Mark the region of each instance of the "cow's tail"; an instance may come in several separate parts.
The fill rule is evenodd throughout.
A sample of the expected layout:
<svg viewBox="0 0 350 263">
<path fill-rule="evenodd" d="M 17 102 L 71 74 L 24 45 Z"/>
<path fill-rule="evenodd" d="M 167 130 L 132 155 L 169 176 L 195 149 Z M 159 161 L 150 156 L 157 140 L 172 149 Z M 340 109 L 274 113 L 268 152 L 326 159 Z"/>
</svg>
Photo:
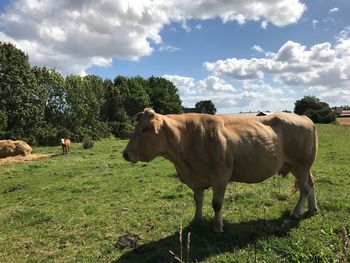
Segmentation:
<svg viewBox="0 0 350 263">
<path fill-rule="evenodd" d="M 315 161 L 317 153 L 318 147 L 318 137 L 315 123 L 313 126 L 313 144 L 312 148 L 313 158 L 313 162 Z"/>
<path fill-rule="evenodd" d="M 297 181 L 298 180 L 295 180 L 294 185 L 292 188 L 291 193 L 291 195 L 293 195 L 297 192 L 299 191 L 299 185 Z"/>
</svg>

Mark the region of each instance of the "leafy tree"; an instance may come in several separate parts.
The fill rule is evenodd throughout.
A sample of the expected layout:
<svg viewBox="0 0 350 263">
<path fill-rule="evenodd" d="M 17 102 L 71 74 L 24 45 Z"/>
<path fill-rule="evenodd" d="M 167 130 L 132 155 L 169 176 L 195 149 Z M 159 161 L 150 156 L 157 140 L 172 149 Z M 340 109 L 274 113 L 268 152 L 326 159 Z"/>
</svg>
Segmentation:
<svg viewBox="0 0 350 263">
<path fill-rule="evenodd" d="M 6 112 L 2 111 L 0 111 L 0 138 L 5 136 L 6 132 L 5 132 L 7 129 L 7 116 Z"/>
<path fill-rule="evenodd" d="M 127 79 L 120 76 L 115 79 L 115 81 L 119 86 L 113 84 L 113 82 L 109 80 L 104 80 L 105 94 L 105 103 L 103 109 L 103 117 L 104 121 L 108 122 L 108 124 L 111 129 L 112 134 L 120 138 L 126 138 L 130 136 L 133 130 L 133 126 L 130 118 L 127 114 L 123 106 L 123 98 L 121 94 L 121 90 L 127 91 Z"/>
<path fill-rule="evenodd" d="M 48 69 L 45 67 L 33 67 L 32 70 L 37 80 L 37 84 L 43 92 L 44 105 L 45 109 L 45 118 L 46 122 L 54 124 L 56 126 L 65 126 L 65 120 L 64 115 L 67 104 L 66 99 L 65 80 L 62 76 L 57 70 L 53 69 Z"/>
<path fill-rule="evenodd" d="M 99 77 L 91 75 L 82 78 L 81 76 L 71 75 L 66 78 L 65 84 L 67 93 L 67 110 L 65 111 L 68 117 L 68 129 L 72 131 L 75 135 L 75 140 L 81 141 L 84 137 L 89 136 L 93 137 L 93 139 L 98 139 L 107 135 L 109 132 L 107 124 L 102 122 L 101 119 L 102 111 L 105 97 L 104 92 L 105 92 L 104 87 L 103 80 Z"/>
<path fill-rule="evenodd" d="M 146 79 L 138 76 L 129 78 L 121 76 L 116 77 L 113 82 L 109 80 L 103 80 L 96 76 L 81 77 L 76 75 L 70 75 L 65 78 L 56 70 L 43 67 L 31 67 L 28 60 L 28 56 L 11 44 L 0 42 L 0 138 L 23 139 L 32 144 L 56 144 L 59 138 L 70 138 L 76 141 L 80 141 L 85 137 L 90 137 L 95 140 L 107 136 L 112 132 L 116 136 L 124 138 L 129 136 L 133 129 L 132 116 L 147 107 L 152 107 L 158 112 L 164 114 L 181 112 L 182 108 L 177 88 L 169 81 L 163 78 L 153 77 Z"/>
<path fill-rule="evenodd" d="M 196 111 L 200 113 L 205 113 L 215 115 L 216 111 L 216 109 L 214 103 L 210 100 L 202 100 L 204 101 L 200 101 L 195 104 Z"/>
<path fill-rule="evenodd" d="M 176 86 L 170 81 L 160 77 L 153 77 L 153 76 L 148 79 L 148 83 L 147 92 L 148 93 L 153 106 L 153 109 L 157 112 L 162 114 L 179 113 L 182 111 L 181 102 Z"/>
<path fill-rule="evenodd" d="M 327 103 L 321 101 L 317 98 L 314 96 L 304 96 L 301 100 L 297 100 L 295 103 L 294 113 L 301 115 L 306 115 L 316 123 L 330 123 L 335 121 L 336 117 L 336 116 L 335 112 L 331 109 Z"/>
<path fill-rule="evenodd" d="M 123 98 L 123 105 L 128 115 L 129 116 L 133 116 L 137 113 L 144 110 L 144 108 L 150 107 L 151 106 L 151 102 L 149 96 L 146 91 L 143 85 L 141 85 L 145 83 L 142 81 L 140 81 L 140 78 L 129 78 L 127 81 L 127 88 L 128 89 L 124 90 L 125 87 L 122 87 L 121 92 L 121 94 Z"/>
<path fill-rule="evenodd" d="M 102 110 L 103 120 L 110 122 L 114 121 L 117 119 L 117 115 L 120 108 L 122 108 L 122 98 L 118 89 L 113 83 L 111 80 L 104 80 L 105 98 L 105 103 Z"/>
<path fill-rule="evenodd" d="M 2 112 L 2 126 L 6 128 L 5 137 L 15 139 L 22 139 L 32 144 L 37 144 L 33 131 L 34 131 L 41 126 L 44 120 L 44 113 L 45 93 L 37 83 L 29 63 L 28 56 L 14 46 L 13 44 L 0 42 L 0 96 L 1 100 L 0 107 L 0 112 Z"/>
</svg>

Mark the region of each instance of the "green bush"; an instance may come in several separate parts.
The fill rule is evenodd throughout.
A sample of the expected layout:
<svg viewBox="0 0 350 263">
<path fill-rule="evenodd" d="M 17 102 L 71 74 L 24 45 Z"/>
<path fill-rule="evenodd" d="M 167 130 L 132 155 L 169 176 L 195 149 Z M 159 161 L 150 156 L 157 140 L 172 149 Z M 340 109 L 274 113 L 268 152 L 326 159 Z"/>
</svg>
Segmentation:
<svg viewBox="0 0 350 263">
<path fill-rule="evenodd" d="M 113 121 L 108 123 L 113 136 L 114 136 L 121 139 L 129 139 L 134 130 L 134 126 L 130 120 L 129 118 L 122 122 Z"/>
<path fill-rule="evenodd" d="M 54 146 L 58 144 L 59 142 L 59 138 L 57 138 L 57 134 L 58 132 L 56 127 L 55 127 L 51 124 L 45 123 L 39 128 L 35 128 L 37 129 L 33 130 L 33 133 L 36 139 L 38 145 Z M 64 138 L 68 138 L 66 137 L 61 137 Z"/>
<path fill-rule="evenodd" d="M 72 139 L 77 142 L 81 142 L 85 139 L 83 138 L 92 138 L 93 134 L 93 131 L 92 133 L 91 128 L 83 127 L 77 127 L 73 133 L 75 133 L 72 135 Z"/>
<path fill-rule="evenodd" d="M 301 100 L 297 100 L 295 103 L 294 113 L 301 115 L 305 115 L 309 117 L 314 123 L 330 123 L 335 122 L 336 118 L 336 116 L 335 112 L 331 109 L 327 103 L 323 102 L 319 99 L 314 96 L 304 96 Z"/>
<path fill-rule="evenodd" d="M 95 140 L 99 140 L 102 138 L 107 138 L 111 136 L 111 130 L 107 122 L 97 121 L 95 123 L 94 121 L 94 126 L 92 128 L 92 138 Z"/>
<path fill-rule="evenodd" d="M 88 149 L 93 147 L 94 143 L 93 139 L 90 137 L 85 137 L 82 142 L 83 147 L 84 149 Z"/>
</svg>

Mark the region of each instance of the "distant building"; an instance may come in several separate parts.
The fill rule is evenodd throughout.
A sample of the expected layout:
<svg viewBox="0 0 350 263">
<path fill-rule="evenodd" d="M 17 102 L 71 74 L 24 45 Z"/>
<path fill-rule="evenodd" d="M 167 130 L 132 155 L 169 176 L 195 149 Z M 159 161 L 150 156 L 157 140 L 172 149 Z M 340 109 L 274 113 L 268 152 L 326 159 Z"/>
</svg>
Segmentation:
<svg viewBox="0 0 350 263">
<path fill-rule="evenodd" d="M 337 117 L 350 117 L 350 110 L 345 110 L 341 107 L 336 107 L 334 110 L 334 111 L 337 115 Z"/>
<path fill-rule="evenodd" d="M 237 117 L 241 117 L 256 116 L 266 116 L 272 113 L 269 111 L 253 111 L 255 112 L 250 111 L 248 112 L 242 112 L 230 114 L 223 114 L 225 115 L 229 115 Z"/>
</svg>

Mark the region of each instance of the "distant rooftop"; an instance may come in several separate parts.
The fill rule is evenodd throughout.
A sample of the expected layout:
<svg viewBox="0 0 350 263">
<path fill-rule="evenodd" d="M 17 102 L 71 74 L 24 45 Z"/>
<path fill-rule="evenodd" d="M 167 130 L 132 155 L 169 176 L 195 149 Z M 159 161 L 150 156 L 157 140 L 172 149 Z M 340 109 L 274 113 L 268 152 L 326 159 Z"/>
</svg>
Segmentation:
<svg viewBox="0 0 350 263">
<path fill-rule="evenodd" d="M 337 117 L 350 117 L 350 110 L 345 110 L 341 107 L 338 107 L 334 109 L 335 113 L 339 116 Z"/>
<path fill-rule="evenodd" d="M 240 117 L 255 116 L 266 116 L 272 113 L 273 112 L 267 111 L 251 111 L 247 112 L 232 113 L 228 114 L 220 114 L 223 115 L 228 115 L 237 117 L 242 116 Z"/>
</svg>

